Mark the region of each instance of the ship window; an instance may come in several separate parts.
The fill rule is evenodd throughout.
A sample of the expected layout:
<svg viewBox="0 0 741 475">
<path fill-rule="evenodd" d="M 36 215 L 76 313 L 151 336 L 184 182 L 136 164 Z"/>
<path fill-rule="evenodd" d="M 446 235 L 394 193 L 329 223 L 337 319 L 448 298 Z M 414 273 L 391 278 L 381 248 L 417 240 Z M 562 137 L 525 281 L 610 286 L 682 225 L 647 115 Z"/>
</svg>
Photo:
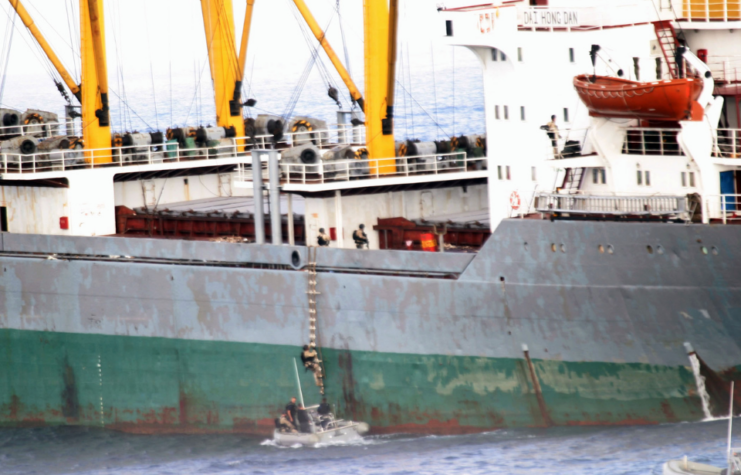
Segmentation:
<svg viewBox="0 0 741 475">
<path fill-rule="evenodd" d="M 605 184 L 606 182 L 606 172 L 604 168 L 594 168 L 593 171 L 593 184 Z"/>
<path fill-rule="evenodd" d="M 532 168 L 531 166 L 531 177 L 532 181 L 536 181 L 537 172 L 537 168 L 533 166 Z"/>
<path fill-rule="evenodd" d="M 508 110 L 508 106 L 506 104 L 504 107 L 503 105 L 504 119 L 504 120 L 508 120 L 509 118 Z"/>
<path fill-rule="evenodd" d="M 686 187 L 687 185 L 687 181 L 686 172 L 681 172 L 681 185 L 682 187 Z"/>
<path fill-rule="evenodd" d="M 500 112 L 499 107 L 497 104 L 495 107 L 495 119 L 498 120 L 500 119 Z"/>
<path fill-rule="evenodd" d="M 569 48 L 569 60 L 571 63 L 575 62 L 574 48 Z"/>
<path fill-rule="evenodd" d="M 492 61 L 498 61 L 498 50 L 495 48 L 494 47 L 491 51 L 492 55 Z"/>
<path fill-rule="evenodd" d="M 506 166 L 506 178 L 507 180 L 511 180 L 510 167 L 511 166 Z"/>
<path fill-rule="evenodd" d="M 497 169 L 498 175 L 498 179 L 501 180 L 502 180 L 503 175 L 502 174 L 502 166 L 498 166 Z"/>
<path fill-rule="evenodd" d="M 568 108 L 564 108 L 563 111 L 564 122 L 569 122 L 569 112 Z"/>
<path fill-rule="evenodd" d="M 0 207 L 0 231 L 5 232 L 9 231 L 8 230 L 7 209 L 7 207 L 3 206 L 4 207 Z"/>
<path fill-rule="evenodd" d="M 645 180 L 644 181 L 646 186 L 650 186 L 651 184 L 650 175 L 650 171 L 646 171 L 644 172 L 645 176 Z"/>
<path fill-rule="evenodd" d="M 453 27 L 452 20 L 446 20 L 445 24 L 446 26 L 446 36 L 451 37 L 453 36 Z"/>
<path fill-rule="evenodd" d="M 520 109 L 521 120 L 523 121 L 527 120 L 525 118 L 525 107 L 523 106 L 521 106 Z"/>
<path fill-rule="evenodd" d="M 689 186 L 691 187 L 695 187 L 695 176 L 694 172 L 689 172 Z"/>
<path fill-rule="evenodd" d="M 501 61 L 506 61 L 506 56 L 504 52 L 500 51 L 500 57 Z"/>
<path fill-rule="evenodd" d="M 518 47 L 517 50 L 518 61 L 521 62 L 523 61 L 523 57 L 522 48 L 520 47 Z"/>
<path fill-rule="evenodd" d="M 642 185 L 643 183 L 643 176 L 642 171 L 638 170 L 637 173 L 637 183 L 638 185 Z"/>
</svg>

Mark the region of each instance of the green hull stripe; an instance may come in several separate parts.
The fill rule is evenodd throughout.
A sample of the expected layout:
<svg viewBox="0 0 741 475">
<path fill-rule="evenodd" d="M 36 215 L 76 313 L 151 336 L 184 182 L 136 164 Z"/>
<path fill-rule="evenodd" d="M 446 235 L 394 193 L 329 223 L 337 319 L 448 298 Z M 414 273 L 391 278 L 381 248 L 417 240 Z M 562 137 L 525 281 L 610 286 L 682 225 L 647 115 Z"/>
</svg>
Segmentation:
<svg viewBox="0 0 741 475">
<path fill-rule="evenodd" d="M 290 396 L 297 394 L 292 359 L 300 354 L 297 347 L 274 345 L 0 329 L 0 425 L 77 424 L 144 432 L 231 431 L 265 433 L 272 430 L 272 422 Z M 480 431 L 503 427 L 545 425 L 548 418 L 556 425 L 659 423 L 703 418 L 690 368 L 618 363 L 585 363 L 533 360 L 546 408 L 539 406 L 526 362 L 522 359 L 380 353 L 324 349 L 327 397 L 342 417 L 368 421 L 375 431 L 415 431 L 433 433 L 452 433 Z M 311 375 L 299 369 L 306 404 L 317 404 L 319 396 Z"/>
</svg>

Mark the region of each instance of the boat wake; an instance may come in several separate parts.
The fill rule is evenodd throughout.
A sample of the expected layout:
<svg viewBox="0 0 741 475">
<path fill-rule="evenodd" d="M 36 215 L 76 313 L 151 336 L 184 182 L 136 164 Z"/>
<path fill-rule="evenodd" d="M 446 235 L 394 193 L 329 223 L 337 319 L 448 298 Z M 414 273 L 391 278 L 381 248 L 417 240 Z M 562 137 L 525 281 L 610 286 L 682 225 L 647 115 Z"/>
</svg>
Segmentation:
<svg viewBox="0 0 741 475">
<path fill-rule="evenodd" d="M 266 439 L 259 444 L 263 446 L 275 447 L 281 449 L 295 449 L 304 447 L 309 448 L 321 448 L 343 446 L 353 447 L 354 446 L 367 446 L 383 444 L 388 442 L 391 440 L 379 438 L 358 438 L 360 439 L 348 440 L 334 440 L 326 442 L 322 442 L 311 445 L 294 444 L 292 445 L 283 445 L 279 444 L 273 439 Z"/>
</svg>

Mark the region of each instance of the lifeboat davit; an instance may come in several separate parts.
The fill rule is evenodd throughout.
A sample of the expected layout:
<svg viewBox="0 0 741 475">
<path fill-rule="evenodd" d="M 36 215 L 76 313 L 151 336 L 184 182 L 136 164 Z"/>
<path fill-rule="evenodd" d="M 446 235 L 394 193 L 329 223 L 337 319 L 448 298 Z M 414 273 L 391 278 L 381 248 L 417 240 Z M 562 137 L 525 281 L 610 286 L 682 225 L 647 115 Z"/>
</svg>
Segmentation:
<svg viewBox="0 0 741 475">
<path fill-rule="evenodd" d="M 702 79 L 687 78 L 646 82 L 638 82 L 619 78 L 603 76 L 579 75 L 574 78 L 573 83 L 582 102 L 587 106 L 591 117 L 633 118 L 668 121 L 702 120 L 704 112 L 703 108 L 697 101 L 704 87 Z"/>
</svg>

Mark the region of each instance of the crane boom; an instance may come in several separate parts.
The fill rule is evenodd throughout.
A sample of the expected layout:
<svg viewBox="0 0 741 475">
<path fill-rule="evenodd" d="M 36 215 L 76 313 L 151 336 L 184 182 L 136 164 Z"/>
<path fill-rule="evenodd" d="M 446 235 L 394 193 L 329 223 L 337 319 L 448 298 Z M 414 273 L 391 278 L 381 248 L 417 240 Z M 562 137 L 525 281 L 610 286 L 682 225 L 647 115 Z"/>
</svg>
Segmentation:
<svg viewBox="0 0 741 475">
<path fill-rule="evenodd" d="M 26 27 L 35 39 L 72 93 L 76 97 L 80 100 L 80 93 L 81 87 L 73 79 L 46 40 L 23 5 L 19 0 L 9 0 L 9 2 L 23 22 Z"/>
<path fill-rule="evenodd" d="M 312 32 L 319 42 L 345 84 L 348 88 L 353 101 L 357 102 L 362 111 L 364 109 L 364 100 L 362 94 L 352 80 L 349 74 L 337 55 L 327 40 L 324 32 L 318 24 L 303 0 L 294 0 L 294 2 Z"/>
</svg>

